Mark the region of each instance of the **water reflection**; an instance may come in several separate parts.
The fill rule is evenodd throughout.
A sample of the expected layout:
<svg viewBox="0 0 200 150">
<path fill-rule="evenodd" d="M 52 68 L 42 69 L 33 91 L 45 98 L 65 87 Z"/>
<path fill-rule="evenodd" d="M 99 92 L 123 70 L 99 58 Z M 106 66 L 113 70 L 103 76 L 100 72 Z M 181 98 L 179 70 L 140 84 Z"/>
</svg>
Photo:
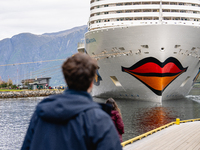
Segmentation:
<svg viewBox="0 0 200 150">
<path fill-rule="evenodd" d="M 194 118 L 200 118 L 200 95 L 189 95 L 186 99 L 165 101 L 161 104 L 157 103 L 142 101 L 136 101 L 123 99 L 115 99 L 122 113 L 123 121 L 125 125 L 125 133 L 123 136 L 123 141 L 127 140 L 168 123 L 175 121 L 176 118 L 180 118 L 182 120 Z M 15 149 L 15 150 L 20 149 L 26 131 L 31 117 L 37 103 L 41 101 L 42 98 L 32 98 L 10 99 L 0 99 L 0 131 L 1 135 L 0 142 L 0 149 L 12 150 Z M 107 99 L 98 98 L 94 98 L 94 101 L 104 103 Z"/>
<path fill-rule="evenodd" d="M 193 94 L 193 97 L 199 98 L 199 102 L 193 101 L 192 99 L 188 98 L 183 99 L 179 100 L 174 100 L 164 101 L 161 105 L 157 103 L 147 102 L 136 101 L 126 100 L 116 100 L 117 103 L 122 112 L 123 119 L 125 126 L 125 134 L 123 135 L 123 139 L 124 141 L 132 138 L 159 127 L 168 123 L 172 122 L 176 120 L 176 118 L 180 118 L 182 120 L 197 118 L 200 118 L 200 100 L 199 96 L 194 96 Z"/>
<path fill-rule="evenodd" d="M 177 116 L 173 116 L 170 110 L 167 109 L 169 108 L 161 107 L 156 107 L 152 108 L 148 108 L 142 111 L 139 111 L 137 118 L 139 118 L 136 123 L 137 126 L 140 126 L 140 130 L 139 134 L 141 134 L 149 131 L 174 121 Z"/>
</svg>

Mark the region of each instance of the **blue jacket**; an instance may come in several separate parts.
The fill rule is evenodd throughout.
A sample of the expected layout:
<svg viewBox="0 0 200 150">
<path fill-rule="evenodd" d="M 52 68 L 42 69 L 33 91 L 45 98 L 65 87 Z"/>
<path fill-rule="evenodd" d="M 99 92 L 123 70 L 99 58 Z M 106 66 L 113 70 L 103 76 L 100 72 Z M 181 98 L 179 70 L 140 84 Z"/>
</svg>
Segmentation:
<svg viewBox="0 0 200 150">
<path fill-rule="evenodd" d="M 38 104 L 34 113 L 31 119 L 30 124 L 25 137 L 21 150 L 80 150 L 120 150 L 122 149 L 117 131 L 110 117 L 107 113 L 102 110 L 100 105 L 93 101 L 91 96 L 88 92 L 71 90 L 68 89 L 59 95 L 54 95 L 46 98 Z"/>
</svg>

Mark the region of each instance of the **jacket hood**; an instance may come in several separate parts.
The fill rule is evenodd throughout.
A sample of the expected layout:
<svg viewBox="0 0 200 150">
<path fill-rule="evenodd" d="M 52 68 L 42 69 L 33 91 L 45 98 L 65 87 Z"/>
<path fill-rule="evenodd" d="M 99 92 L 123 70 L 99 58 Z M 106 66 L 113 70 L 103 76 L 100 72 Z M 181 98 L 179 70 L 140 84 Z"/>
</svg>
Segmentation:
<svg viewBox="0 0 200 150">
<path fill-rule="evenodd" d="M 100 108 L 100 105 L 93 101 L 91 95 L 88 93 L 84 91 L 78 91 L 67 89 L 67 90 L 62 93 L 64 94 L 50 96 L 39 103 L 36 109 L 36 113 L 43 119 L 47 121 L 58 123 L 66 122 L 70 119 L 74 117 L 80 113 L 80 112 L 85 111 L 92 108 Z"/>
</svg>

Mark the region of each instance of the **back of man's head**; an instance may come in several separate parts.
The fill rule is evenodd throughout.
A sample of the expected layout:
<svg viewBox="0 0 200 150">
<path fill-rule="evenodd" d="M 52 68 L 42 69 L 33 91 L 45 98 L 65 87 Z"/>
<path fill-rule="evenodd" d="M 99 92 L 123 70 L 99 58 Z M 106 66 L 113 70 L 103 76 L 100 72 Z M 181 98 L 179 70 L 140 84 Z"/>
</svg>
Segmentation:
<svg viewBox="0 0 200 150">
<path fill-rule="evenodd" d="M 62 68 L 63 74 L 66 82 L 70 90 L 71 89 L 83 91 L 87 91 L 87 90 L 92 82 L 96 73 L 96 70 L 98 66 L 96 60 L 93 59 L 88 55 L 84 53 L 76 53 L 76 54 L 71 57 L 70 57 L 63 63 Z"/>
</svg>

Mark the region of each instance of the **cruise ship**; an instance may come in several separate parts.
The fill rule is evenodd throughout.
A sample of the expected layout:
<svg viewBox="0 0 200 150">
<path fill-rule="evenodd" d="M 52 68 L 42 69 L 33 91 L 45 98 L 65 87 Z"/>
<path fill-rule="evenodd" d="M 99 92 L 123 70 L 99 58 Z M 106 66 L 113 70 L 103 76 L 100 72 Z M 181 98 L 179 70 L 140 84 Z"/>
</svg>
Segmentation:
<svg viewBox="0 0 200 150">
<path fill-rule="evenodd" d="M 165 100 L 184 98 L 190 91 L 199 75 L 200 65 L 200 0 L 90 0 L 90 15 L 88 25 L 88 31 L 85 35 L 85 41 L 84 46 L 85 52 L 98 61 L 99 68 L 96 76 L 92 93 L 93 96 L 107 98 L 111 97 L 115 98 L 141 100 L 157 102 L 161 102 Z"/>
</svg>

